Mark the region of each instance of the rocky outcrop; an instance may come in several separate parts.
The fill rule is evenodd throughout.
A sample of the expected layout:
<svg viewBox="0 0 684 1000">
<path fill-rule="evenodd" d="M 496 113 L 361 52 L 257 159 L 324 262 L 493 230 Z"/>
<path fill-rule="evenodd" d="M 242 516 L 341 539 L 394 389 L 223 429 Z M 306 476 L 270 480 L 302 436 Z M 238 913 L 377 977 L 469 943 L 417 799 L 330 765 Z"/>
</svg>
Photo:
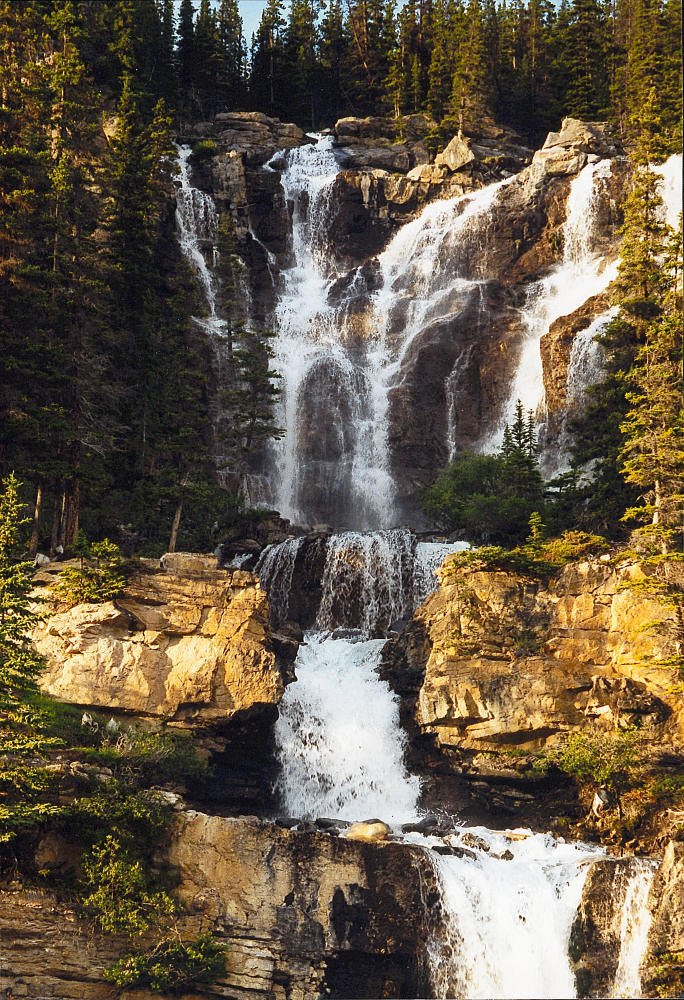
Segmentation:
<svg viewBox="0 0 684 1000">
<path fill-rule="evenodd" d="M 389 679 L 404 672 L 422 679 L 415 696 L 415 716 L 421 731 L 433 734 L 440 745 L 475 750 L 504 745 L 541 747 L 559 734 L 590 725 L 609 728 L 637 723 L 644 729 L 681 736 L 684 729 L 680 700 L 672 691 L 673 670 L 656 664 L 670 653 L 673 640 L 665 630 L 645 629 L 650 622 L 670 619 L 671 613 L 656 601 L 628 587 L 643 578 L 643 571 L 634 564 L 616 567 L 600 560 L 568 565 L 548 586 L 507 572 L 471 571 L 456 579 L 445 573 L 441 589 L 420 608 L 404 636 L 390 644 L 387 654 Z M 425 656 L 423 675 L 415 658 Z M 416 644 L 414 634 L 423 638 Z"/>
<path fill-rule="evenodd" d="M 580 903 L 571 931 L 570 954 L 574 967 L 578 997 L 604 997 L 637 995 L 632 992 L 636 983 L 627 980 L 638 977 L 639 948 L 631 961 L 628 952 L 630 944 L 629 935 L 639 930 L 635 924 L 647 918 L 645 900 L 657 861 L 631 858 L 618 859 L 612 858 L 592 863 L 585 882 Z"/>
<path fill-rule="evenodd" d="M 573 344 L 577 334 L 589 327 L 596 316 L 606 311 L 609 307 L 609 297 L 607 293 L 588 298 L 582 306 L 570 315 L 561 317 L 552 323 L 547 333 L 543 335 L 540 342 L 547 420 L 565 408 L 568 402 L 568 389 L 567 378 Z"/>
<path fill-rule="evenodd" d="M 394 121 L 383 118 L 359 118 L 349 117 L 338 120 L 333 130 L 336 146 L 345 167 L 356 170 L 369 170 L 376 169 L 404 173 L 417 165 L 429 163 L 431 158 L 425 143 L 425 137 L 435 124 L 423 115 L 415 114 L 402 119 L 400 128 Z"/>
<path fill-rule="evenodd" d="M 285 685 L 295 678 L 292 665 L 298 647 L 297 634 L 280 635 L 269 628 L 267 599 L 256 577 L 246 571 L 217 569 L 215 557 L 179 553 L 165 556 L 160 563 L 142 559 L 140 569 L 133 573 L 121 598 L 102 604 L 82 604 L 67 610 L 53 604 L 54 614 L 38 626 L 32 635 L 35 647 L 47 661 L 41 683 L 43 690 L 59 700 L 136 720 L 145 726 L 167 725 L 194 731 L 199 745 L 212 756 L 216 780 L 205 789 L 206 796 L 233 810 L 268 811 L 276 767 L 272 731 Z M 36 576 L 43 591 L 54 581 L 61 564 L 52 564 Z"/>
<path fill-rule="evenodd" d="M 169 720 L 183 725 L 200 726 L 222 724 L 253 710 L 277 705 L 291 676 L 286 660 L 278 655 L 268 628 L 267 600 L 255 577 L 241 570 L 217 570 L 214 557 L 179 554 L 165 556 L 157 567 L 149 562 L 131 577 L 121 598 L 102 604 L 82 604 L 53 615 L 33 632 L 34 645 L 48 663 L 41 681 L 44 690 L 56 698 L 71 703 Z"/>
<path fill-rule="evenodd" d="M 365 843 L 318 832 L 291 831 L 253 818 L 229 819 L 190 812 L 180 813 L 167 858 L 179 878 L 177 893 L 187 911 L 180 924 L 183 937 L 209 929 L 227 946 L 226 973 L 214 987 L 202 987 L 201 997 L 229 997 L 240 1000 L 363 996 L 416 997 L 429 995 L 426 947 L 431 921 L 439 920 L 439 903 L 432 867 L 420 848 L 392 842 Z M 35 1000 L 111 1000 L 120 993 L 102 981 L 102 970 L 122 953 L 124 942 L 94 934 L 50 893 L 20 891 L 17 885 L 0 891 L 0 987 Z M 147 1000 L 156 994 L 136 989 L 136 1000 Z M 199 993 L 184 993 L 186 1000 L 199 1000 Z"/>
</svg>

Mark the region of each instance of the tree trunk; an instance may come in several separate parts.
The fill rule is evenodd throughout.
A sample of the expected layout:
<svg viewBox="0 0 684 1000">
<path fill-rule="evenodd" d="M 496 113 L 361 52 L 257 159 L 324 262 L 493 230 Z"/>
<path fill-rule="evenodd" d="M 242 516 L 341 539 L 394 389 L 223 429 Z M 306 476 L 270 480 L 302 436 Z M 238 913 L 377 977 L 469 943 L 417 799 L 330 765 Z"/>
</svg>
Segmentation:
<svg viewBox="0 0 684 1000">
<path fill-rule="evenodd" d="M 171 533 L 167 552 L 172 553 L 176 551 L 177 538 L 183 507 L 183 499 L 182 495 L 178 502 L 174 516 L 171 529 Z"/>
<path fill-rule="evenodd" d="M 64 539 L 63 543 L 65 548 L 73 545 L 75 541 L 78 530 L 80 502 L 80 481 L 77 479 L 70 484 L 66 498 L 66 503 L 64 521 Z"/>
<path fill-rule="evenodd" d="M 29 545 L 29 554 L 31 558 L 35 558 L 38 550 L 40 533 L 40 520 L 42 511 L 43 499 L 43 482 L 39 481 L 37 488 L 35 506 L 34 511 L 32 533 Z"/>
</svg>

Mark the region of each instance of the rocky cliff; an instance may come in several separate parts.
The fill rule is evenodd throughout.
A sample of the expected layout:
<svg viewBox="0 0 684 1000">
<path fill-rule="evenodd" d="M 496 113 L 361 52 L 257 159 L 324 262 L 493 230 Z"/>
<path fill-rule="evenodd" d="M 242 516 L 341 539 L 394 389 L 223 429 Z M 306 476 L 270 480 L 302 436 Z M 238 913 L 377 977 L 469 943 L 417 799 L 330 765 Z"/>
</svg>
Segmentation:
<svg viewBox="0 0 684 1000">
<path fill-rule="evenodd" d="M 134 718 L 153 728 L 163 725 L 193 730 L 221 768 L 221 800 L 235 808 L 267 808 L 273 769 L 271 730 L 285 686 L 294 678 L 293 664 L 298 642 L 272 631 L 268 622 L 268 603 L 256 577 L 246 571 L 217 568 L 215 556 L 168 554 L 161 561 L 141 560 L 119 599 L 102 604 L 84 604 L 65 610 L 48 594 L 54 612 L 33 633 L 34 646 L 47 660 L 41 682 L 43 690 L 57 699 L 121 717 Z M 39 592 L 53 584 L 61 564 L 53 564 L 38 574 Z"/>
<path fill-rule="evenodd" d="M 177 895 L 187 909 L 179 928 L 187 938 L 210 927 L 227 947 L 226 973 L 215 986 L 202 988 L 201 995 L 242 1000 L 331 997 L 424 996 L 429 992 L 426 952 L 431 920 L 436 921 L 438 901 L 430 862 L 420 849 L 396 843 L 368 844 L 319 832 L 292 831 L 251 818 L 227 819 L 190 811 L 179 813 L 167 859 L 179 877 Z M 122 993 L 103 982 L 101 971 L 121 953 L 122 941 L 90 933 L 72 912 L 49 893 L 21 891 L 16 884 L 0 891 L 0 988 L 37 1000 L 111 1000 Z M 158 995 L 142 989 L 123 993 L 128 997 L 143 1000 Z M 186 1000 L 200 997 L 194 992 L 184 994 Z"/>
<path fill-rule="evenodd" d="M 405 720 L 415 727 L 416 739 L 438 750 L 432 767 L 466 777 L 470 793 L 498 807 L 504 815 L 525 815 L 543 800 L 545 788 L 524 777 L 536 753 L 544 753 L 568 733 L 617 732 L 636 725 L 655 769 L 674 777 L 682 771 L 684 718 L 676 668 L 666 665 L 678 642 L 674 612 L 642 591 L 648 568 L 628 559 L 614 564 L 608 555 L 566 566 L 546 583 L 506 571 L 476 569 L 453 571 L 446 562 L 440 589 L 428 599 L 400 637 L 387 643 L 384 673 L 403 700 Z M 652 825 L 643 817 L 644 844 L 665 836 L 677 827 L 677 817 L 664 806 L 660 821 Z M 551 808 L 558 816 L 559 802 Z"/>
<path fill-rule="evenodd" d="M 378 335 L 398 361 L 388 376 L 386 417 L 390 464 L 399 510 L 415 522 L 414 490 L 432 481 L 453 450 L 483 444 L 499 432 L 527 340 L 546 334 L 541 357 L 549 414 L 542 438 L 553 466 L 559 425 L 581 405 L 582 386 L 569 393 L 568 376 L 573 343 L 607 307 L 600 273 L 607 274 L 617 255 L 621 209 L 630 179 L 630 165 L 606 125 L 567 120 L 533 156 L 512 134 L 492 127 L 473 137 L 456 137 L 435 157 L 425 146 L 432 124 L 421 114 L 405 119 L 403 136 L 395 135 L 391 124 L 381 119 L 342 119 L 331 132 L 337 172 L 311 218 L 312 251 L 327 289 L 321 313 L 302 318 L 303 328 L 333 326 L 349 365 L 320 347 L 305 380 L 292 385 L 285 361 L 283 390 L 297 395 L 296 459 L 299 470 L 297 512 L 306 505 L 309 523 L 327 522 L 339 527 L 379 527 L 353 497 L 354 485 L 340 482 L 358 450 L 366 381 L 376 378 L 363 358 Z M 220 211 L 231 213 L 247 270 L 253 320 L 278 328 L 283 319 L 277 311 L 295 263 L 294 219 L 310 211 L 316 188 L 286 194 L 280 179 L 289 168 L 287 150 L 312 142 L 300 130 L 259 114 L 234 113 L 195 127 L 194 183 L 211 194 Z M 449 226 L 421 214 L 429 204 L 476 193 L 497 181 L 506 185 L 478 211 L 478 199 L 460 206 L 470 223 L 460 231 L 457 206 Z M 571 215 L 570 194 L 583 169 L 602 165 L 582 214 L 580 243 L 564 231 Z M 571 263 L 579 269 L 564 303 L 555 304 L 554 289 L 542 284 Z M 385 316 L 377 295 L 391 286 L 394 298 Z M 579 290 L 588 281 L 602 287 L 599 295 L 589 287 L 584 302 Z M 548 323 L 541 313 L 544 297 L 550 300 Z M 266 501 L 282 507 L 277 492 Z M 584 254 L 589 270 L 579 275 Z M 415 233 L 404 226 L 413 220 L 418 228 Z M 333 476 L 334 488 L 320 487 Z"/>
<path fill-rule="evenodd" d="M 334 997 L 422 997 L 431 995 L 429 949 L 443 921 L 430 850 L 397 842 L 364 843 L 321 831 L 290 830 L 249 817 L 233 819 L 180 810 L 165 860 L 179 877 L 176 894 L 185 907 L 178 931 L 185 938 L 210 928 L 227 948 L 226 972 L 215 985 L 182 995 L 188 1000 L 204 997 L 230 997 L 239 1000 Z M 121 953 L 122 941 L 88 931 L 71 910 L 50 893 L 9 884 L 0 891 L 0 989 L 36 1000 L 113 1000 L 118 996 L 147 1000 L 157 995 L 143 989 L 121 992 L 104 983 L 101 971 Z M 573 953 L 580 996 L 611 996 L 620 957 L 620 923 L 624 917 L 625 889 L 632 867 L 645 862 L 609 859 L 592 864 L 573 931 Z M 647 966 L 659 971 L 665 957 L 671 978 L 678 969 L 667 956 L 680 945 L 681 845 L 670 845 L 650 890 L 649 903 L 653 916 Z"/>
</svg>

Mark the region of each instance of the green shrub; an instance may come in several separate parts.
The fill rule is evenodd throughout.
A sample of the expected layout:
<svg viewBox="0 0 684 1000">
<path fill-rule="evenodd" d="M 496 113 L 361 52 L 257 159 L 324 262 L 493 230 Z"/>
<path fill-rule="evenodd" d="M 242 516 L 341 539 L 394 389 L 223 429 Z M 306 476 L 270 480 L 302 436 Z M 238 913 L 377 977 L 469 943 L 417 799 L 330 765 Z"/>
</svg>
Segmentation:
<svg viewBox="0 0 684 1000">
<path fill-rule="evenodd" d="M 219 150 L 217 143 L 212 139 L 203 139 L 194 145 L 192 152 L 193 157 L 197 159 L 207 159 L 216 155 Z"/>
<path fill-rule="evenodd" d="M 106 539 L 86 547 L 88 555 L 81 555 L 81 568 L 67 567 L 61 572 L 59 581 L 53 588 L 70 606 L 82 603 L 104 603 L 120 595 L 126 584 L 126 579 L 122 571 L 122 560 L 118 545 Z"/>
<path fill-rule="evenodd" d="M 152 926 L 161 927 L 178 911 L 177 903 L 164 891 L 155 891 L 150 888 L 148 875 L 139 859 L 134 859 L 115 836 L 108 835 L 100 845 L 95 845 L 83 859 L 84 881 L 86 887 L 91 890 L 83 901 L 83 907 L 95 920 L 103 931 L 111 933 L 123 932 L 130 936 L 141 936 Z"/>
<path fill-rule="evenodd" d="M 214 983 L 225 971 L 226 947 L 216 941 L 211 932 L 205 932 L 185 944 L 179 940 L 164 939 L 147 952 L 129 954 L 105 972 L 105 978 L 121 987 L 146 987 L 157 993 L 183 993 L 193 985 Z"/>
<path fill-rule="evenodd" d="M 633 771 L 643 760 L 642 735 L 635 727 L 626 730 L 602 733 L 574 733 L 569 735 L 563 747 L 548 755 L 554 764 L 571 776 L 581 781 L 590 782 L 609 791 L 620 810 L 621 794 L 632 785 Z"/>
</svg>

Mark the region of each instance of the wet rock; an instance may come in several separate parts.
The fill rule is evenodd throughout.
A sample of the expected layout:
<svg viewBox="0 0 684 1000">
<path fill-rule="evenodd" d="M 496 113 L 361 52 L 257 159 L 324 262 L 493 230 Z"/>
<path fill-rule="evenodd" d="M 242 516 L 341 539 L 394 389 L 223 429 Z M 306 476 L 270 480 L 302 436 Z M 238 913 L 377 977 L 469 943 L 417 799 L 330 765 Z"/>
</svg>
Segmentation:
<svg viewBox="0 0 684 1000">
<path fill-rule="evenodd" d="M 642 978 L 644 995 L 679 996 L 684 986 L 684 841 L 669 841 L 662 862 L 651 887 L 648 904 L 652 917 Z"/>
<path fill-rule="evenodd" d="M 461 842 L 468 847 L 488 853 L 491 849 L 489 844 L 485 840 L 470 832 L 466 831 L 461 834 Z"/>
<path fill-rule="evenodd" d="M 640 859 L 626 858 L 622 859 L 605 859 L 592 864 L 585 882 L 579 907 L 572 927 L 570 945 L 570 956 L 574 967 L 579 997 L 614 996 L 615 979 L 620 955 L 625 904 L 630 883 L 648 863 Z"/>
<path fill-rule="evenodd" d="M 423 834 L 429 834 L 434 832 L 439 826 L 439 820 L 433 816 L 428 816 L 416 822 L 407 823 L 402 825 L 401 829 L 403 833 L 417 832 Z"/>
<path fill-rule="evenodd" d="M 352 824 L 348 827 L 343 836 L 347 839 L 368 842 L 386 841 L 391 831 L 388 825 L 379 820 L 372 820 Z"/>
</svg>

